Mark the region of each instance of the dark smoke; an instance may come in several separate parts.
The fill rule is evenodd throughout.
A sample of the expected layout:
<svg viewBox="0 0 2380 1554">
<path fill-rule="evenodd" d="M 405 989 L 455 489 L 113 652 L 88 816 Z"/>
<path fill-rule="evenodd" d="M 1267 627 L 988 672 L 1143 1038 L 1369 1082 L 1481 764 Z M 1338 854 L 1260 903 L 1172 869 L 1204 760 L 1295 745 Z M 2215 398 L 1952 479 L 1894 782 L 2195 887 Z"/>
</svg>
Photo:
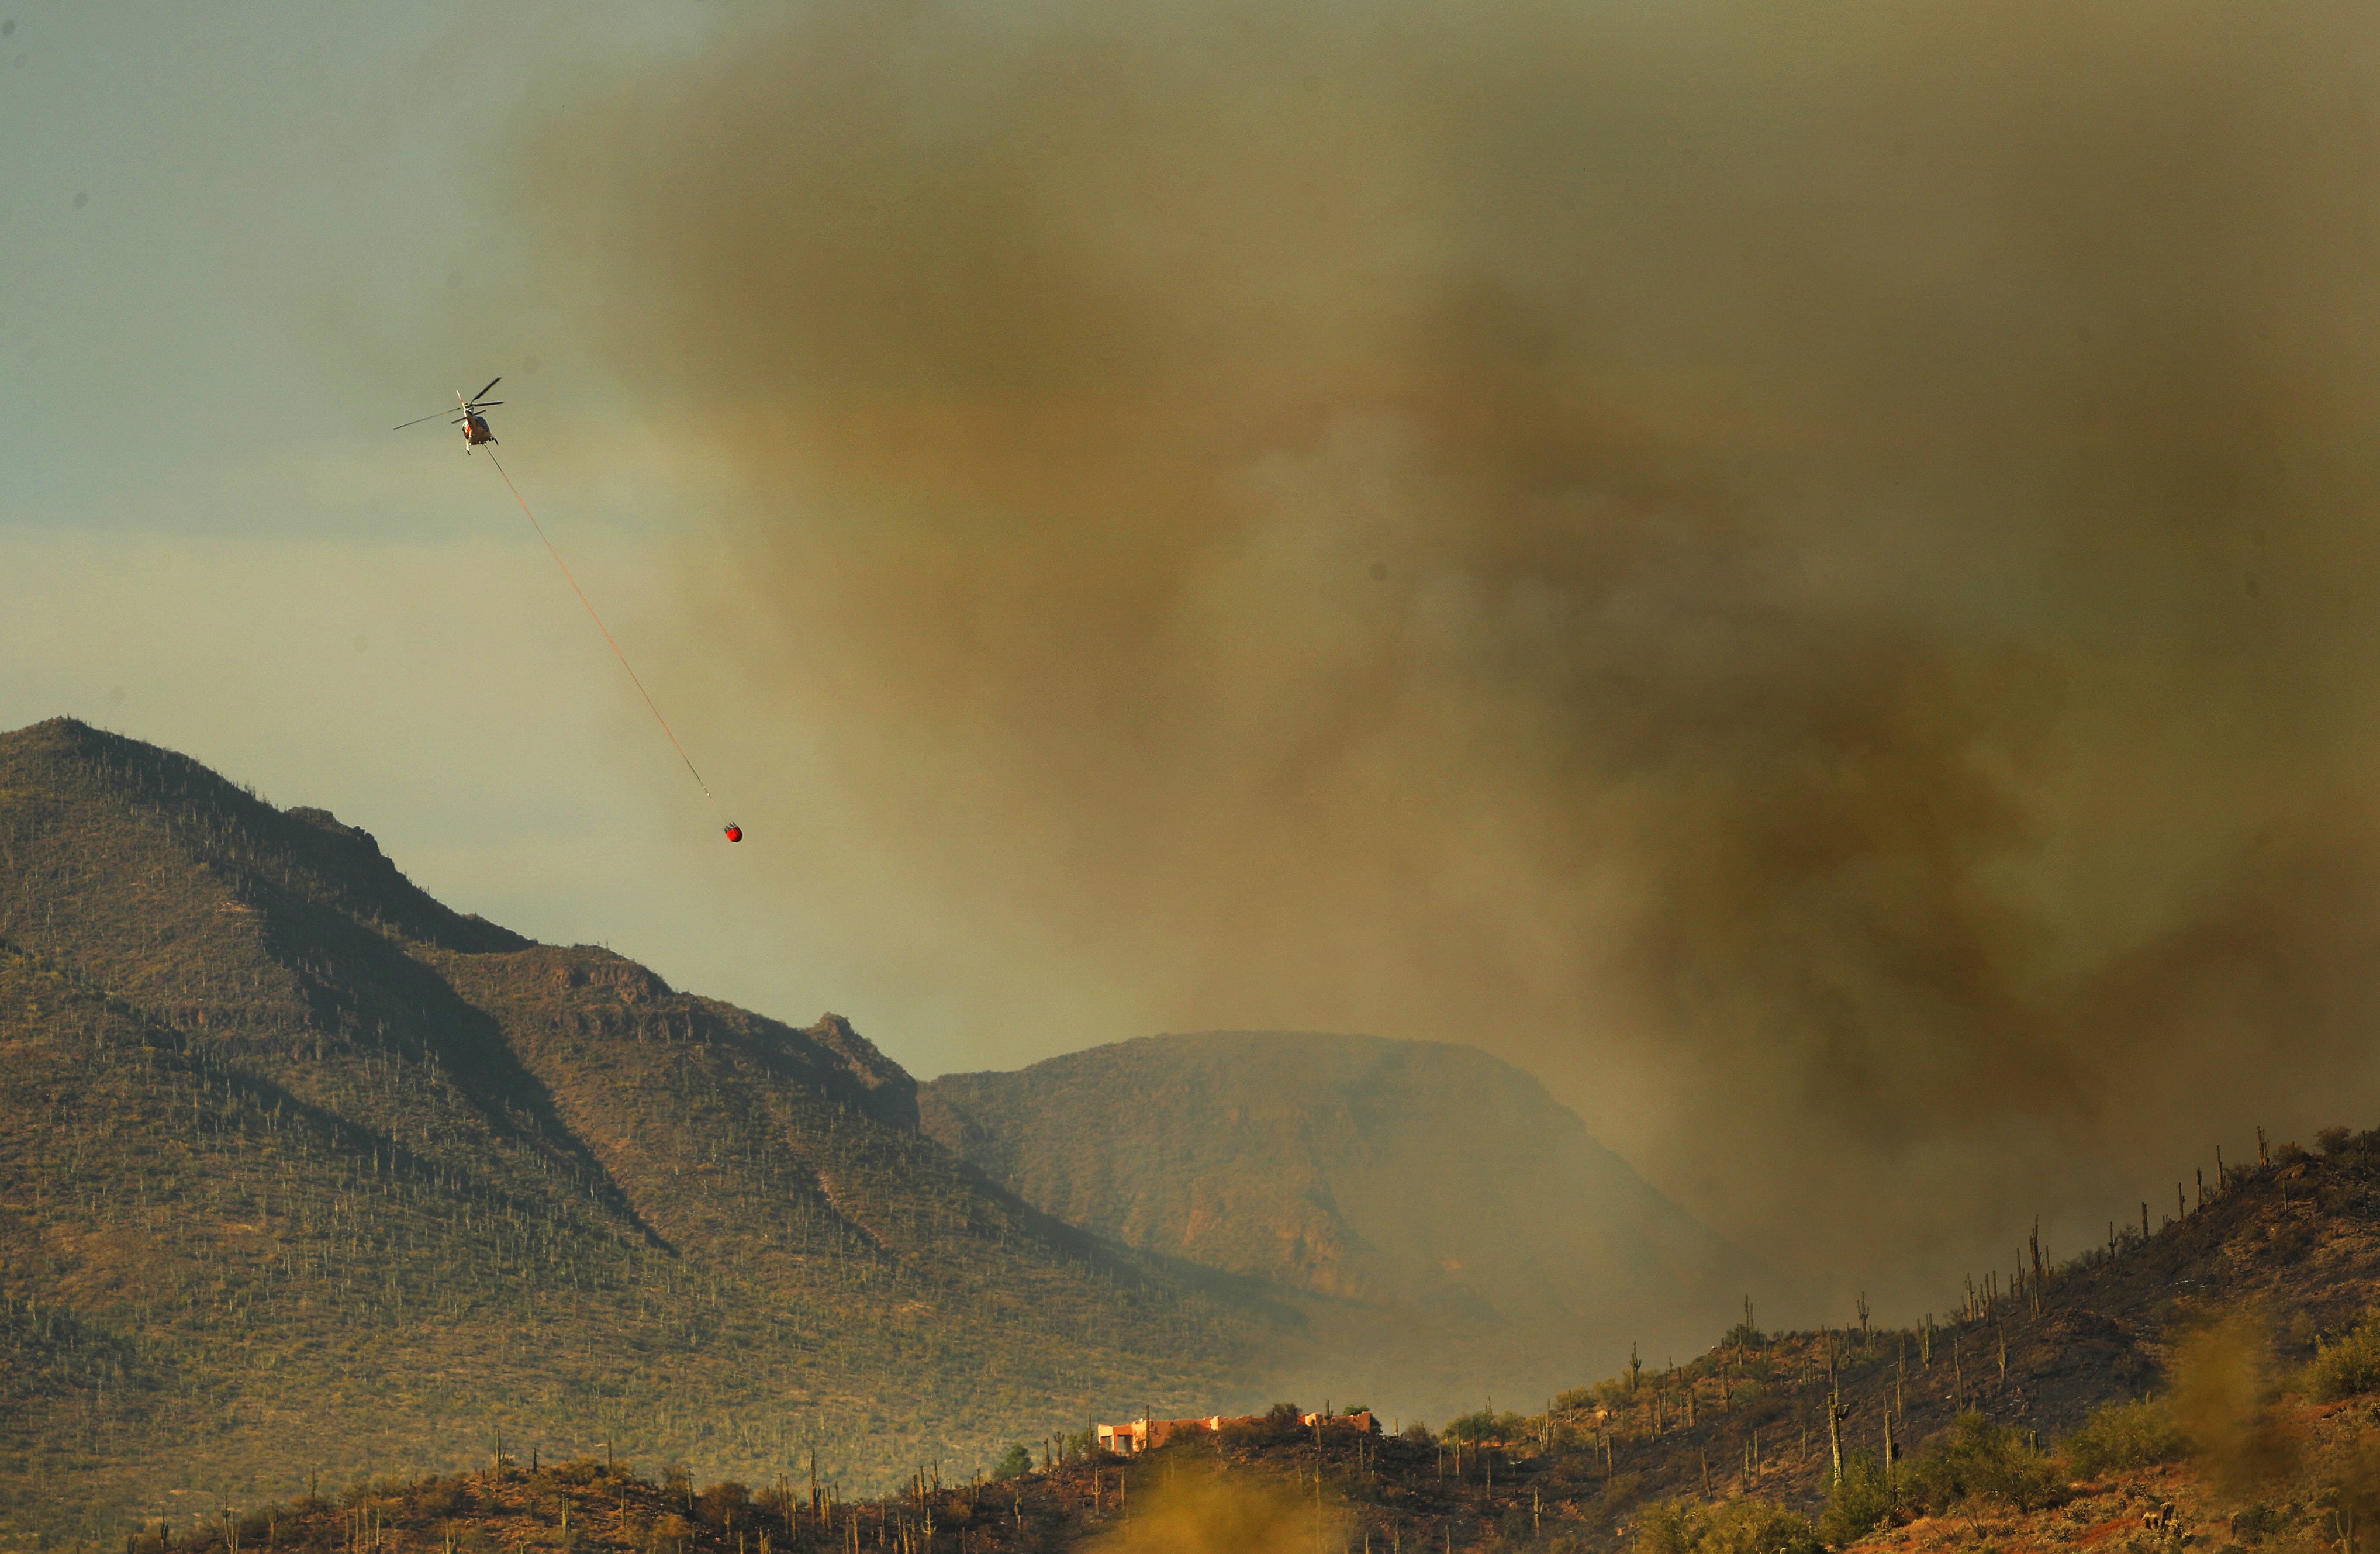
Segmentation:
<svg viewBox="0 0 2380 1554">
<path fill-rule="evenodd" d="M 1930 1303 L 1962 1259 L 2009 1253 L 2035 1212 L 2065 1249 L 2252 1128 L 2374 1121 L 2375 845 L 2372 522 L 2380 336 L 2372 12 L 2143 5 L 1007 5 L 825 2 L 729 13 L 708 48 L 582 70 L 525 108 L 505 188 L 543 288 L 724 497 L 698 621 L 808 780 L 785 814 L 813 866 L 795 881 L 978 1027 L 1093 1040 L 1197 1026 L 1326 1027 L 1469 1039 L 1536 1070 L 1666 1188 L 1783 1267 Z"/>
</svg>

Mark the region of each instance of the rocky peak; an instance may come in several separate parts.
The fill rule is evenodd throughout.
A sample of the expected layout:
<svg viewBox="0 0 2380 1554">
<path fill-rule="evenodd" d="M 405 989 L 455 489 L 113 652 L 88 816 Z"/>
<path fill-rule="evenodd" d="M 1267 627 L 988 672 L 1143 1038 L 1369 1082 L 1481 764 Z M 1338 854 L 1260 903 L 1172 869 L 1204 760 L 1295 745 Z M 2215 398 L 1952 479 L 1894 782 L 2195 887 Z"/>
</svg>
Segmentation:
<svg viewBox="0 0 2380 1554">
<path fill-rule="evenodd" d="M 917 1081 L 895 1062 L 887 1057 L 843 1016 L 829 1013 L 802 1033 L 860 1087 L 862 1103 L 879 1121 L 912 1133 L 919 1130 Z"/>
</svg>

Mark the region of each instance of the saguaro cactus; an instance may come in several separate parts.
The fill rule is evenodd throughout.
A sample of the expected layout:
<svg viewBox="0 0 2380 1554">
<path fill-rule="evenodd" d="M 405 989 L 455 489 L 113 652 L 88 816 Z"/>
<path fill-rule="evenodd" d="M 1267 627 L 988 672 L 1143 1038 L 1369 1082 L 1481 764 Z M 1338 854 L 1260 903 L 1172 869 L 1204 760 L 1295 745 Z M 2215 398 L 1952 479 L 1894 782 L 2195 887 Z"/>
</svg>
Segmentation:
<svg viewBox="0 0 2380 1554">
<path fill-rule="evenodd" d="M 1830 1373 L 1830 1383 L 1827 1404 L 1831 1458 L 1831 1484 L 1839 1486 L 1844 1481 L 1844 1471 L 1840 1424 L 1848 1417 L 1849 1410 L 1842 1404 L 1839 1389 L 1835 1386 Z"/>
</svg>

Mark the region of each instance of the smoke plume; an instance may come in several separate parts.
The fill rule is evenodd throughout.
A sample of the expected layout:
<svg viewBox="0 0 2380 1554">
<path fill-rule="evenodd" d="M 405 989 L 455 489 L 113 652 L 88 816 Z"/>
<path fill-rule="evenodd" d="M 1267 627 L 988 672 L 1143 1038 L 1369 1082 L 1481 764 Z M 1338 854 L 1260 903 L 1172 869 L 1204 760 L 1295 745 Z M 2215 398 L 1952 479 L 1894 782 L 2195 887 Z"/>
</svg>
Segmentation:
<svg viewBox="0 0 2380 1554">
<path fill-rule="evenodd" d="M 1220 1470 L 1193 1462 L 1170 1465 L 1165 1476 L 1157 1478 L 1145 1507 L 1131 1507 L 1133 1513 L 1093 1547 L 1102 1554 L 1118 1554 L 1125 1548 L 1153 1550 L 1157 1554 L 1297 1554 L 1319 1542 L 1330 1520 L 1321 1508 L 1304 1505 L 1286 1486 L 1254 1478 L 1229 1479 Z"/>
<path fill-rule="evenodd" d="M 2251 1131 L 2371 1120 L 2380 892 L 2372 516 L 2380 371 L 2372 12 L 2353 7 L 2180 9 L 2162 5 L 1306 5 L 817 0 L 721 13 L 700 49 L 600 62 L 520 108 L 502 188 L 549 304 L 650 407 L 719 516 L 690 619 L 719 660 L 717 723 L 753 724 L 804 872 L 786 881 L 950 1020 L 1043 1046 L 1209 1026 L 1352 1029 L 1473 1041 L 1536 1072 L 1662 1186 L 1788 1270 L 1914 1301 L 2045 1220 L 2062 1250 Z"/>
<path fill-rule="evenodd" d="M 2211 1470 L 2211 1476 L 2227 1494 L 2243 1498 L 2260 1487 L 2286 1477 L 2294 1470 L 2302 1445 L 2271 1407 L 2273 1359 L 2268 1324 L 2261 1312 L 2245 1308 L 2229 1313 L 2188 1336 L 2176 1347 L 2171 1403 L 2176 1418 Z"/>
</svg>

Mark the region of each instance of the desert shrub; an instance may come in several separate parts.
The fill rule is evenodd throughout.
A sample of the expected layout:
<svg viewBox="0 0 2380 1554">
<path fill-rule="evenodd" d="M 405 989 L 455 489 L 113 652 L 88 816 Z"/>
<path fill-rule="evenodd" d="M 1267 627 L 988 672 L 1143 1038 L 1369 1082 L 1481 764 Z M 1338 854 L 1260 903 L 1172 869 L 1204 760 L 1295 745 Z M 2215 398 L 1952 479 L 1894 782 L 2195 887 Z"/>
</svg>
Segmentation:
<svg viewBox="0 0 2380 1554">
<path fill-rule="evenodd" d="M 1749 1322 L 1740 1321 L 1725 1333 L 1720 1342 L 1721 1347 L 1756 1349 L 1765 1347 L 1767 1342 L 1767 1335 Z"/>
<path fill-rule="evenodd" d="M 1301 1431 L 1300 1417 L 1302 1411 L 1296 1403 L 1276 1403 L 1260 1418 L 1224 1424 L 1219 1432 L 1221 1445 L 1255 1447 L 1283 1442 L 1297 1439 Z"/>
<path fill-rule="evenodd" d="M 276 1505 L 250 1512 L 237 1521 L 241 1547 L 264 1544 L 274 1532 L 277 1523 L 287 1519 L 287 1512 L 285 1508 Z"/>
<path fill-rule="evenodd" d="M 1400 1439 L 1419 1445 L 1434 1445 L 1437 1438 L 1424 1422 L 1417 1420 L 1412 1424 L 1405 1426 L 1400 1433 Z"/>
<path fill-rule="evenodd" d="M 1821 1547 L 1809 1523 L 1791 1512 L 1755 1496 L 1709 1505 L 1689 1500 L 1671 1500 L 1645 1509 L 1633 1545 L 1633 1554 L 1818 1554 Z"/>
<path fill-rule="evenodd" d="M 2080 1479 L 2093 1478 L 2108 1470 L 2136 1468 L 2176 1461 L 2188 1453 L 2190 1441 L 2163 1401 L 2152 1400 L 2133 1403 L 2111 1402 L 2095 1409 L 2082 1427 L 2064 1440 L 2062 1449 L 2070 1475 Z"/>
<path fill-rule="evenodd" d="M 2271 1158 L 2275 1163 L 2284 1165 L 2302 1162 L 2310 1158 L 2307 1151 L 2296 1142 L 2290 1141 L 2275 1145 L 2271 1150 Z"/>
<path fill-rule="evenodd" d="M 1022 1443 L 1012 1443 L 991 1468 L 991 1477 L 997 1481 L 1012 1480 L 1032 1471 L 1035 1463 L 1031 1450 Z"/>
<path fill-rule="evenodd" d="M 2313 1135 L 2316 1147 L 2325 1156 L 2338 1155 L 2347 1149 L 2355 1137 L 2352 1130 L 2342 1126 L 2333 1126 L 2319 1130 Z"/>
<path fill-rule="evenodd" d="M 1843 1480 L 1831 1487 L 1827 1506 L 1815 1529 L 1818 1538 L 1833 1548 L 1844 1548 L 1875 1529 L 1890 1513 L 1894 1499 L 1883 1465 L 1876 1458 L 1855 1454 L 1845 1461 Z"/>
<path fill-rule="evenodd" d="M 1524 1439 L 1530 1433 L 1525 1417 L 1516 1413 L 1494 1414 L 1483 1409 L 1450 1421 L 1441 1433 L 1446 1440 L 1471 1442 L 1493 1440 L 1500 1441 Z"/>
<path fill-rule="evenodd" d="M 434 1518 L 455 1516 L 469 1508 L 469 1498 L 462 1483 L 453 1479 L 433 1479 L 424 1483 L 416 1496 L 413 1508 L 418 1514 Z"/>
<path fill-rule="evenodd" d="M 1180 1457 L 1195 1454 L 1210 1454 L 1216 1450 L 1218 1435 L 1196 1425 L 1172 1433 L 1155 1442 L 1155 1449 Z M 1086 1451 L 1085 1460 L 1091 1454 Z"/>
<path fill-rule="evenodd" d="M 1905 1487 L 1910 1499 L 1934 1512 L 1966 1508 L 1978 1501 L 1998 1503 L 2018 1510 L 2034 1510 L 2050 1501 L 2060 1487 L 2049 1460 L 2017 1428 L 1995 1425 L 1978 1413 L 1962 1414 L 1953 1426 L 1934 1439 L 1908 1472 Z"/>
<path fill-rule="evenodd" d="M 1640 1518 L 1632 1554 L 1696 1554 L 1701 1516 L 1707 1509 L 1688 1500 L 1670 1500 L 1646 1508 Z"/>
<path fill-rule="evenodd" d="M 2306 1389 L 2319 1401 L 2334 1401 L 2370 1390 L 2380 1384 L 2380 1308 L 2368 1308 L 2349 1333 L 2328 1342 L 2305 1372 Z"/>
<path fill-rule="evenodd" d="M 1582 1410 L 1591 1407 L 1597 1402 L 1597 1388 L 1588 1386 L 1567 1390 L 1557 1394 L 1553 1402 L 1558 1410 Z"/>
<path fill-rule="evenodd" d="M 2264 1504 L 2258 1503 L 2250 1505 L 2230 1517 L 2230 1530 L 2234 1537 L 2244 1543 L 2253 1544 L 2283 1529 L 2288 1520 L 2285 1515 Z"/>
<path fill-rule="evenodd" d="M 1566 1491 L 1599 1490 L 1604 1475 L 1602 1458 L 1597 1450 L 1574 1448 L 1560 1451 L 1555 1455 L 1548 1468 L 1549 1479 Z"/>
<path fill-rule="evenodd" d="M 703 1524 L 716 1527 L 730 1528 L 749 1518 L 750 1494 L 748 1487 L 738 1481 L 725 1480 L 714 1484 L 702 1490 L 696 1501 L 696 1514 Z"/>
</svg>

